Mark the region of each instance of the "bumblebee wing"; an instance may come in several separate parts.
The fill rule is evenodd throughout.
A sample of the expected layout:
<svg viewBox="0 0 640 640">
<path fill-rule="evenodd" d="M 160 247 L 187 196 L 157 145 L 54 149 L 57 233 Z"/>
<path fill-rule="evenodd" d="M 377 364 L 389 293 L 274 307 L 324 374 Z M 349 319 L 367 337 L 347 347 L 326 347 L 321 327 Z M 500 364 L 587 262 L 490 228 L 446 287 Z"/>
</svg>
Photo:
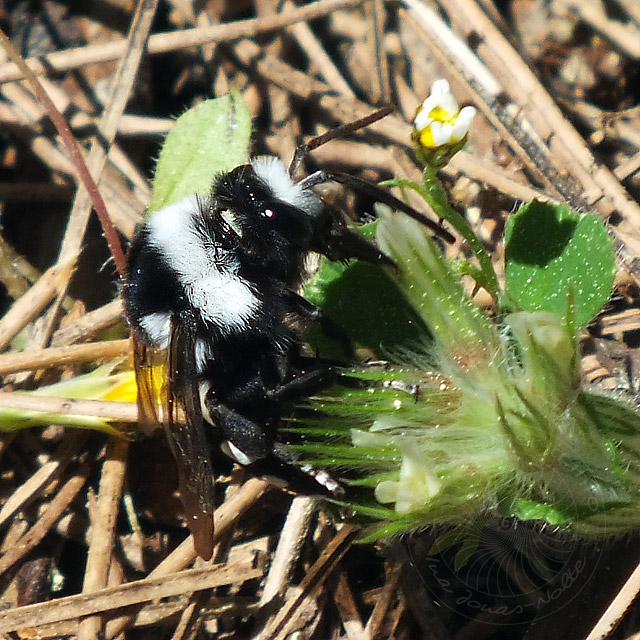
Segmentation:
<svg viewBox="0 0 640 640">
<path fill-rule="evenodd" d="M 166 355 L 164 351 L 149 347 L 134 339 L 134 365 L 137 387 L 137 397 L 139 420 L 140 425 L 144 432 L 148 433 L 166 422 L 168 414 L 168 394 L 166 374 Z"/>
<path fill-rule="evenodd" d="M 196 363 L 196 337 L 195 322 L 189 314 L 176 316 L 172 324 L 168 358 L 169 362 L 169 404 L 168 421 L 164 422 L 169 443 L 177 463 L 180 489 L 189 528 L 193 534 L 195 550 L 204 560 L 209 560 L 213 552 L 213 472 L 209 454 L 210 446 L 205 435 L 199 391 L 199 378 Z M 176 414 L 178 406 L 184 411 L 184 420 L 178 420 Z"/>
</svg>

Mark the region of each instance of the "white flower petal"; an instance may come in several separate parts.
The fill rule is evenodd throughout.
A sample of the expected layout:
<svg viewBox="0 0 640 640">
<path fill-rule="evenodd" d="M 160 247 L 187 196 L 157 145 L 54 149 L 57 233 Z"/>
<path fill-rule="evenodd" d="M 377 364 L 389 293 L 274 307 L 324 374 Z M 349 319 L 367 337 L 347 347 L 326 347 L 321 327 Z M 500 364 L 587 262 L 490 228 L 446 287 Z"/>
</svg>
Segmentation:
<svg viewBox="0 0 640 640">
<path fill-rule="evenodd" d="M 433 120 L 429 115 L 430 111 L 423 107 L 418 113 L 415 118 L 414 125 L 415 123 L 415 128 L 419 131 L 423 130 L 430 125 Z"/>
<path fill-rule="evenodd" d="M 403 458 L 401 465 L 399 482 L 388 482 L 389 486 L 382 487 L 382 495 L 386 498 L 392 498 L 395 503 L 395 510 L 399 513 L 408 513 L 425 507 L 428 503 L 440 490 L 441 482 L 429 468 L 429 460 L 421 456 L 417 447 L 413 444 L 405 443 L 402 447 Z M 379 500 L 380 493 L 379 488 L 384 482 L 379 484 L 376 490 L 376 496 Z"/>
<path fill-rule="evenodd" d="M 433 84 L 430 98 L 433 98 L 435 103 L 431 108 L 438 107 L 444 111 L 452 117 L 458 113 L 458 104 L 451 92 L 448 81 L 444 79 L 440 79 Z"/>
<path fill-rule="evenodd" d="M 451 139 L 451 143 L 459 142 L 468 132 L 476 112 L 476 108 L 469 106 L 462 109 L 453 125 Z"/>
<path fill-rule="evenodd" d="M 421 112 L 429 115 L 432 110 L 438 106 L 439 102 L 439 98 L 435 96 L 431 95 L 425 99 L 421 106 Z"/>
<path fill-rule="evenodd" d="M 463 120 L 469 127 L 477 112 L 477 110 L 472 106 L 466 106 L 459 112 L 458 118 Z"/>
<path fill-rule="evenodd" d="M 452 117 L 454 117 L 458 112 L 458 106 L 457 102 L 452 94 L 449 94 L 441 99 L 440 105 L 441 109 Z"/>
<path fill-rule="evenodd" d="M 433 83 L 431 91 L 431 95 L 439 101 L 444 96 L 451 93 L 449 84 L 446 79 L 438 79 Z"/>
<path fill-rule="evenodd" d="M 448 124 L 444 124 L 440 122 L 434 121 L 431 125 L 431 131 L 433 139 L 433 147 L 438 147 L 449 143 L 451 132 L 452 127 Z"/>
<path fill-rule="evenodd" d="M 460 110 L 457 102 L 451 92 L 448 80 L 440 79 L 433 83 L 431 94 L 422 104 L 415 116 L 414 124 L 417 134 L 416 138 L 423 149 L 433 149 L 441 147 L 457 145 L 465 138 L 476 112 L 473 107 L 466 107 Z"/>
<path fill-rule="evenodd" d="M 399 483 L 392 481 L 382 481 L 375 487 L 375 497 L 381 504 L 395 503 L 398 495 Z"/>
</svg>

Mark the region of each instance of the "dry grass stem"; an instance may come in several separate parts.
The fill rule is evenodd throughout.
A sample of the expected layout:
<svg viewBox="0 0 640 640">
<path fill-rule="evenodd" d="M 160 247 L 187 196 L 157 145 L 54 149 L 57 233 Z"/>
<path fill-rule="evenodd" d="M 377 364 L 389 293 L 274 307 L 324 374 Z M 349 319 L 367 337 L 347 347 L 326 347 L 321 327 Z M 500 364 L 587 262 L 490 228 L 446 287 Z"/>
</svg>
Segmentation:
<svg viewBox="0 0 640 640">
<path fill-rule="evenodd" d="M 77 454 L 86 439 L 77 433 L 71 432 L 62 442 L 50 460 L 37 469 L 24 483 L 17 487 L 13 494 L 9 496 L 0 511 L 0 526 L 4 525 L 18 510 L 24 509 L 26 504 L 51 484 L 54 479 L 60 476 L 62 472 L 71 462 Z"/>
<path fill-rule="evenodd" d="M 226 566 L 215 565 L 201 569 L 193 569 L 158 578 L 149 578 L 117 587 L 103 589 L 94 593 L 77 595 L 51 602 L 23 607 L 4 614 L 0 620 L 0 632 L 11 631 L 34 627 L 34 623 L 47 624 L 58 621 L 112 611 L 116 608 L 120 608 L 169 597 L 235 583 L 240 584 L 245 581 L 254 579 L 262 574 L 263 569 L 246 563 Z"/>
<path fill-rule="evenodd" d="M 128 450 L 128 442 L 123 439 L 112 437 L 108 443 L 106 459 L 103 465 L 96 507 L 91 519 L 90 542 L 83 584 L 83 594 L 95 592 L 107 585 L 112 553 L 114 549 L 115 530 L 125 476 Z M 100 617 L 89 617 L 82 621 L 78 633 L 78 640 L 88 640 L 100 637 L 102 624 Z"/>
<path fill-rule="evenodd" d="M 640 564 L 639 564 L 607 608 L 585 640 L 604 640 L 609 637 L 614 630 L 620 623 L 640 592 Z"/>
<path fill-rule="evenodd" d="M 286 589 L 294 567 L 298 561 L 300 553 L 310 526 L 310 521 L 318 502 L 312 498 L 299 496 L 294 499 L 284 524 L 264 586 L 260 603 L 265 605 L 275 598 L 282 595 Z"/>
<path fill-rule="evenodd" d="M 86 482 L 89 471 L 88 467 L 83 466 L 66 482 L 58 492 L 36 524 L 31 527 L 15 544 L 0 557 L 0 576 L 4 573 L 31 551 L 44 537 L 55 524 L 72 501 L 80 491 Z M 0 630 L 4 630 L 1 625 L 0 620 Z"/>
<path fill-rule="evenodd" d="M 65 415 L 93 417 L 122 422 L 137 422 L 138 418 L 137 405 L 131 402 L 122 402 L 91 400 L 82 400 L 71 398 L 62 398 L 42 396 L 32 396 L 17 392 L 0 392 L 0 407 L 6 408 Z"/>
<path fill-rule="evenodd" d="M 94 337 L 96 334 L 122 321 L 122 304 L 120 299 L 116 299 L 100 308 L 85 314 L 70 326 L 61 327 L 53 336 L 52 341 L 52 346 L 59 346 L 71 344 L 86 339 Z"/>
<path fill-rule="evenodd" d="M 306 599 L 310 599 L 327 578 L 340 559 L 347 551 L 350 543 L 357 534 L 357 530 L 345 524 L 326 547 L 318 560 L 307 572 L 293 598 L 288 599 L 280 610 L 267 624 L 264 631 L 257 637 L 261 640 L 284 638 L 290 630 L 296 628 L 301 608 Z"/>
<path fill-rule="evenodd" d="M 368 640 L 373 637 L 365 631 L 354 597 L 353 593 L 349 585 L 347 577 L 345 573 L 341 571 L 335 577 L 335 588 L 333 592 L 333 598 L 341 619 L 348 640 Z"/>
<path fill-rule="evenodd" d="M 320 0 L 283 14 L 277 14 L 266 19 L 253 19 L 227 24 L 196 28 L 150 36 L 146 48 L 149 54 L 166 53 L 194 46 L 235 40 L 244 37 L 252 37 L 262 33 L 273 31 L 300 22 L 311 20 L 328 15 L 337 10 L 360 4 L 362 0 Z M 26 60 L 30 67 L 36 74 L 45 74 L 47 70 L 62 71 L 93 64 L 119 59 L 125 53 L 126 45 L 122 40 L 105 44 L 83 47 L 46 56 L 43 63 L 37 60 Z M 23 76 L 13 63 L 5 63 L 0 69 L 0 83 L 21 79 Z"/>
<path fill-rule="evenodd" d="M 623 23 L 615 19 L 608 17 L 604 3 L 599 0 L 559 0 L 559 4 L 569 10 L 577 13 L 579 17 L 609 40 L 629 57 L 636 59 L 640 58 L 640 28 L 632 22 Z"/>
<path fill-rule="evenodd" d="M 396 566 L 389 571 L 389 575 L 385 584 L 368 621 L 365 630 L 368 638 L 374 640 L 378 637 L 393 600 L 397 597 L 398 587 L 402 573 L 402 566 Z"/>
<path fill-rule="evenodd" d="M 0 350 L 4 350 L 15 337 L 25 326 L 36 318 L 53 299 L 57 291 L 61 290 L 71 273 L 71 264 L 54 266 L 48 269 L 33 287 L 14 303 L 0 321 Z"/>
<path fill-rule="evenodd" d="M 45 349 L 35 352 L 12 353 L 0 355 L 0 375 L 16 372 L 57 366 L 57 367 L 97 360 L 106 360 L 130 355 L 130 340 L 122 340 L 106 341 Z"/>
</svg>

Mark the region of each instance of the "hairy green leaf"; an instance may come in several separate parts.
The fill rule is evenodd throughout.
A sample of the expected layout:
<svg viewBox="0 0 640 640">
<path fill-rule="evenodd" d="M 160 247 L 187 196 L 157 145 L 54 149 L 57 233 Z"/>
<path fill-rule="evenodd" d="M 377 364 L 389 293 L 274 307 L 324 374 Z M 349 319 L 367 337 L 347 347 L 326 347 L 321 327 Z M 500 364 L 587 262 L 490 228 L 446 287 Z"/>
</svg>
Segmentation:
<svg viewBox="0 0 640 640">
<path fill-rule="evenodd" d="M 148 210 L 150 214 L 167 205 L 193 194 L 207 195 L 210 191 L 215 174 L 227 172 L 246 161 L 251 132 L 251 117 L 239 92 L 233 92 L 227 96 L 204 101 L 178 118 L 163 145 L 156 168 L 151 205 Z"/>
<path fill-rule="evenodd" d="M 611 294 L 615 270 L 615 258 L 612 240 L 600 218 L 592 214 L 578 214 L 565 206 L 535 201 L 524 205 L 509 219 L 505 234 L 506 256 L 506 279 L 508 296 L 522 309 L 528 311 L 542 310 L 554 312 L 565 318 L 567 313 L 569 296 L 573 294 L 579 327 L 588 323 L 606 302 Z"/>
</svg>

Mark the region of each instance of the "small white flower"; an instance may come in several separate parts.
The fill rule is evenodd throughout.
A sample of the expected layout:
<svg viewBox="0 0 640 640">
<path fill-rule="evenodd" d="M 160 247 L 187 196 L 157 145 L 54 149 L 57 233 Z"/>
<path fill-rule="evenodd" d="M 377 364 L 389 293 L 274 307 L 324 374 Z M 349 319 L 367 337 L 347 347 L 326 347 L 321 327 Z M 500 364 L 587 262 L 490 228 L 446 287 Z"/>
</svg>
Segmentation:
<svg viewBox="0 0 640 640">
<path fill-rule="evenodd" d="M 421 456 L 418 447 L 413 444 L 402 443 L 401 447 L 402 451 L 402 461 L 399 476 L 399 481 L 383 481 L 378 484 L 375 490 L 376 499 L 382 503 L 395 503 L 396 512 L 406 514 L 426 508 L 431 500 L 439 493 L 442 483 L 429 468 L 430 462 L 427 458 Z"/>
<path fill-rule="evenodd" d="M 450 90 L 449 83 L 444 79 L 440 79 L 433 84 L 431 93 L 418 110 L 414 123 L 418 141 L 423 148 L 432 149 L 444 146 L 452 146 L 462 142 L 468 132 L 476 111 L 474 107 L 467 106 L 460 110 L 456 100 Z"/>
</svg>

